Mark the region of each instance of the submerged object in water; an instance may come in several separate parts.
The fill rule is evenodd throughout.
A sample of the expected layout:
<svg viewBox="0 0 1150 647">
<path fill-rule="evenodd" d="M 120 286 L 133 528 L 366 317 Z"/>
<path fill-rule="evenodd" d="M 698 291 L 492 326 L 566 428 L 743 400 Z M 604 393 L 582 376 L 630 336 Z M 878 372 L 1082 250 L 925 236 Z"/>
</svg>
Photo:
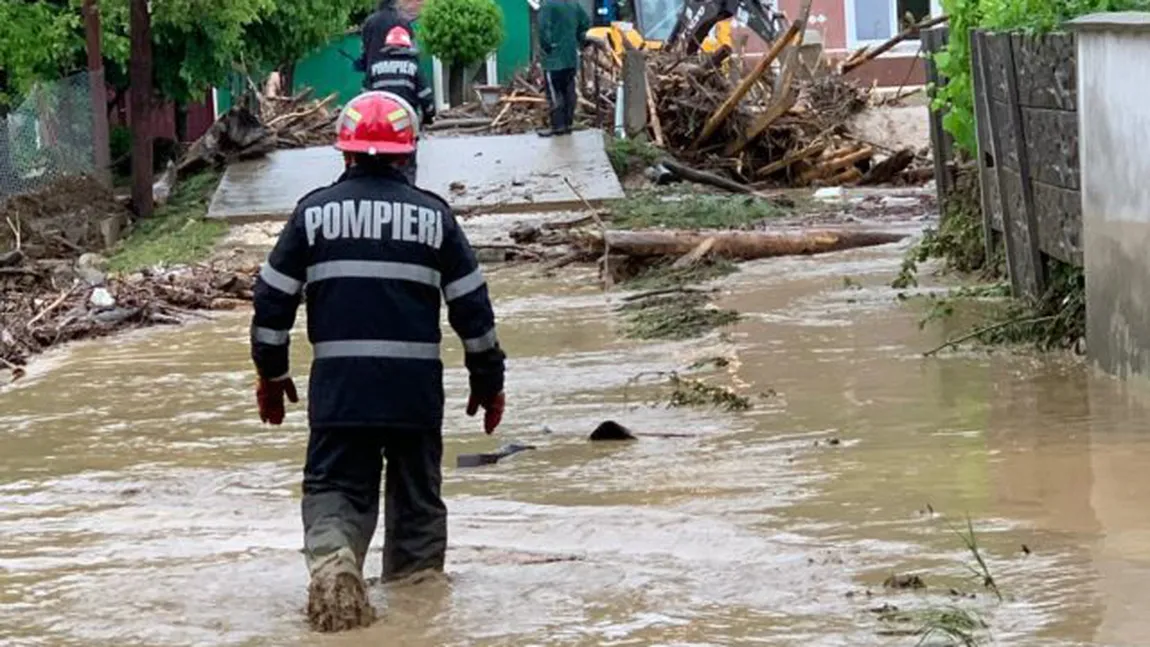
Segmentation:
<svg viewBox="0 0 1150 647">
<path fill-rule="evenodd" d="M 613 421 L 609 420 L 600 424 L 592 433 L 588 439 L 592 441 L 615 440 L 637 440 L 637 437 L 629 430 L 625 427 Z"/>
<path fill-rule="evenodd" d="M 523 451 L 537 449 L 532 445 L 527 445 L 516 443 L 512 443 L 501 447 L 497 452 L 487 453 L 465 454 L 457 455 L 457 468 L 474 467 L 493 464 L 506 457 Z"/>
</svg>

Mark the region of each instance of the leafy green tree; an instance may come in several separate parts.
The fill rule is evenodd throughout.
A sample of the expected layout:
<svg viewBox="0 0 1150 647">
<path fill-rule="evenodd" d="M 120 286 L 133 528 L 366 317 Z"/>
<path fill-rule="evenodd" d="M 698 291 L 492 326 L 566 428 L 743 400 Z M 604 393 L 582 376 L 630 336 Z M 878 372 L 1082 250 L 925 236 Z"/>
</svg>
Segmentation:
<svg viewBox="0 0 1150 647">
<path fill-rule="evenodd" d="M 292 91 L 292 71 L 296 62 L 308 54 L 346 31 L 352 25 L 352 17 L 372 8 L 373 0 L 280 0 L 245 27 L 245 51 L 247 60 L 267 68 L 275 68 L 279 70 L 286 91 Z"/>
<path fill-rule="evenodd" d="M 242 60 L 247 26 L 275 7 L 275 0 L 151 0 L 154 82 L 157 93 L 162 97 L 183 104 L 203 98 L 210 86 L 225 79 L 235 63 Z M 104 57 L 118 69 L 109 69 L 107 78 L 119 87 L 126 87 L 130 40 L 128 0 L 100 0 L 104 32 Z"/>
<path fill-rule="evenodd" d="M 427 0 L 421 11 L 418 29 L 420 40 L 431 54 L 439 58 L 449 65 L 449 93 L 451 104 L 456 105 L 462 102 L 464 73 L 466 68 L 482 61 L 501 45 L 504 37 L 503 16 L 501 9 L 494 0 Z"/>
<path fill-rule="evenodd" d="M 6 105 L 28 90 L 35 81 L 42 79 L 55 79 L 69 71 L 70 64 L 75 60 L 76 49 L 83 47 L 80 15 L 69 9 L 66 3 L 48 2 L 29 2 L 22 0 L 4 0 L 0 5 L 0 77 L 0 105 Z"/>
</svg>

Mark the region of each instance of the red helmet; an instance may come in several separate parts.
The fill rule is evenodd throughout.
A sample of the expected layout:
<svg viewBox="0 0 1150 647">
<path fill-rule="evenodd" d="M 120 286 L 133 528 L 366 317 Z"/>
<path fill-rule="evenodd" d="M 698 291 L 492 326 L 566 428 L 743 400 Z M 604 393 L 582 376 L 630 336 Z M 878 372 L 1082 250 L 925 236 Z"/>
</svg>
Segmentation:
<svg viewBox="0 0 1150 647">
<path fill-rule="evenodd" d="M 388 31 L 385 38 L 385 46 L 408 48 L 412 48 L 412 43 L 411 36 L 407 29 L 401 26 L 395 26 Z"/>
<path fill-rule="evenodd" d="M 335 147 L 342 151 L 351 153 L 382 154 L 409 154 L 414 152 L 417 133 L 417 114 L 407 102 L 393 94 L 380 91 L 372 91 L 361 94 L 349 101 L 343 109 L 337 122 L 338 138 Z"/>
</svg>

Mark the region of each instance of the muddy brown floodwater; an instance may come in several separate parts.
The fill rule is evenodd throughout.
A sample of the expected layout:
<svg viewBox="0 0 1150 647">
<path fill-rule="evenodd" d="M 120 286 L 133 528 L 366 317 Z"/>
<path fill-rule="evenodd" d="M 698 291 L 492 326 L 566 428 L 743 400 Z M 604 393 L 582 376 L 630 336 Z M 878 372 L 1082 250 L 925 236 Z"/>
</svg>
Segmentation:
<svg viewBox="0 0 1150 647">
<path fill-rule="evenodd" d="M 1138 645 L 1150 635 L 1150 505 L 1150 441 L 1143 398 L 1069 360 L 963 354 L 923 359 L 946 331 L 918 329 L 919 312 L 898 302 L 886 285 L 899 268 L 902 245 L 825 256 L 755 262 L 719 284 L 731 290 L 724 303 L 748 315 L 725 334 L 682 344 L 619 341 L 606 299 L 576 270 L 555 281 L 534 278 L 531 270 L 501 270 L 490 277 L 510 359 L 508 415 L 498 438 L 486 438 L 463 412 L 465 382 L 457 342 L 448 349 L 445 487 L 450 509 L 449 580 L 372 591 L 385 618 L 365 632 L 335 637 L 311 636 L 303 623 L 305 580 L 298 509 L 300 468 L 306 435 L 304 411 L 295 407 L 282 428 L 261 427 L 253 409 L 245 316 L 237 313 L 193 325 L 80 345 L 40 361 L 26 380 L 0 395 L 0 639 L 3 645 L 864 645 L 914 645 L 916 637 L 884 635 L 872 609 L 888 604 L 907 609 L 954 604 L 984 614 L 993 643 L 1007 645 Z M 671 370 L 716 353 L 736 360 L 714 377 L 752 395 L 774 389 L 749 412 L 733 414 L 645 407 L 627 379 L 640 371 Z M 1006 598 L 1000 604 L 964 569 L 969 557 L 949 525 L 973 518 L 985 556 Z M 611 417 L 641 432 L 674 432 L 683 436 L 595 447 L 584 439 L 597 423 Z M 455 470 L 455 454 L 490 450 L 511 439 L 540 447 L 485 469 Z M 920 575 L 928 588 L 894 592 L 881 587 L 891 573 Z M 309 350 L 296 333 L 295 367 L 305 367 Z M 367 575 L 380 571 L 376 544 Z M 950 588 L 977 595 L 952 599 Z"/>
</svg>

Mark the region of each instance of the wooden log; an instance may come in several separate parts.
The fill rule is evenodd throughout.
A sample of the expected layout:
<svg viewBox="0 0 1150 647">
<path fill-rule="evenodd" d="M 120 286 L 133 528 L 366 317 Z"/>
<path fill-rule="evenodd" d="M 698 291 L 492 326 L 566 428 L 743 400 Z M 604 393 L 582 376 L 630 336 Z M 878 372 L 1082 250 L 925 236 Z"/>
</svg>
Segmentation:
<svg viewBox="0 0 1150 647">
<path fill-rule="evenodd" d="M 870 185 L 885 183 L 891 181 L 914 162 L 915 155 L 912 149 L 903 149 L 879 163 L 867 172 L 861 180 L 861 184 Z"/>
<path fill-rule="evenodd" d="M 831 177 L 827 183 L 830 186 L 840 186 L 854 184 L 861 180 L 863 176 L 861 171 L 856 167 L 852 166 Z"/>
<path fill-rule="evenodd" d="M 661 148 L 665 146 L 665 139 L 661 121 L 658 114 L 657 103 L 650 81 L 650 74 L 645 74 L 646 94 L 646 99 L 649 115 L 649 121 L 654 133 L 654 144 Z"/>
<path fill-rule="evenodd" d="M 819 179 L 838 174 L 843 169 L 873 156 L 873 149 L 869 147 L 864 147 L 860 149 L 851 151 L 818 164 L 813 168 L 800 175 L 799 182 L 804 184 Z"/>
<path fill-rule="evenodd" d="M 490 124 L 491 120 L 487 117 L 476 117 L 470 118 L 447 119 L 437 120 L 423 129 L 428 131 L 441 130 L 463 127 L 471 127 L 486 126 Z"/>
<path fill-rule="evenodd" d="M 897 242 L 905 238 L 906 234 L 876 231 L 844 230 L 823 230 L 783 233 L 744 231 L 707 232 L 619 231 L 613 230 L 602 236 L 587 236 L 580 243 L 597 252 L 604 249 L 604 240 L 614 254 L 640 258 L 682 256 L 695 250 L 709 238 L 715 239 L 709 254 L 734 260 L 749 260 L 778 256 L 818 254 Z"/>
<path fill-rule="evenodd" d="M 852 57 L 841 66 L 841 73 L 846 74 L 860 66 L 874 59 L 893 48 L 898 44 L 915 36 L 922 30 L 931 28 L 947 22 L 948 17 L 944 15 L 926 19 L 914 25 L 874 48 L 868 50 L 860 56 Z"/>
<path fill-rule="evenodd" d="M 787 80 L 788 86 L 781 95 L 774 100 L 765 112 L 755 119 L 750 129 L 742 139 L 731 141 L 724 150 L 724 155 L 729 157 L 737 155 L 749 144 L 792 108 L 797 100 L 797 96 L 789 87 L 790 79 L 784 76 Z"/>
<path fill-rule="evenodd" d="M 712 136 L 736 108 L 741 100 L 768 70 L 772 64 L 791 41 L 799 38 L 801 43 L 801 30 L 805 25 L 805 20 L 800 17 L 800 21 L 793 22 L 783 36 L 774 42 L 771 48 L 758 63 L 751 73 L 745 76 L 704 125 L 703 129 L 695 140 L 692 147 L 697 148 L 706 140 Z M 804 0 L 801 16 L 809 15 L 812 0 Z"/>
<path fill-rule="evenodd" d="M 756 194 L 759 193 L 750 186 L 736 182 L 718 175 L 692 168 L 669 158 L 665 158 L 659 161 L 667 168 L 684 179 L 693 182 L 718 187 L 735 193 Z"/>
<path fill-rule="evenodd" d="M 828 143 L 817 139 L 815 142 L 800 150 L 787 153 L 784 157 L 760 168 L 755 174 L 756 177 L 761 178 L 767 177 L 788 168 L 795 163 L 812 158 L 820 154 L 827 149 Z"/>
<path fill-rule="evenodd" d="M 692 267 L 698 263 L 709 254 L 716 244 L 716 238 L 712 236 L 707 238 L 691 251 L 674 262 L 671 267 L 673 269 L 682 269 Z"/>
</svg>

